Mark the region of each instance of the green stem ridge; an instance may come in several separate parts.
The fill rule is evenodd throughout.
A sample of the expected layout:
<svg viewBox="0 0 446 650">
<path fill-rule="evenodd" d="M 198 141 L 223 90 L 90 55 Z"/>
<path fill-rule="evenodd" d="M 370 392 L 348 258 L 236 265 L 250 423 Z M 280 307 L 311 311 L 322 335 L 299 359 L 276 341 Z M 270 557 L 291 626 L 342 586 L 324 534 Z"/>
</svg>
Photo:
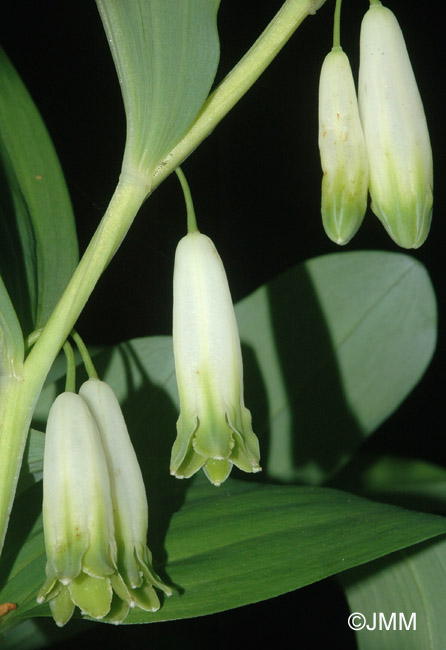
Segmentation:
<svg viewBox="0 0 446 650">
<path fill-rule="evenodd" d="M 12 507 L 26 440 L 36 402 L 48 373 L 58 353 L 69 335 L 100 277 L 120 245 L 142 204 L 151 192 L 190 155 L 250 88 L 275 57 L 304 19 L 322 6 L 326 0 L 286 0 L 281 8 L 252 47 L 209 97 L 194 124 L 157 169 L 151 179 L 123 172 L 106 212 L 67 287 L 49 319 L 29 353 L 23 365 L 23 376 L 19 379 L 8 377 L 0 377 L 0 398 L 2 406 L 0 418 L 0 553 L 2 549 Z"/>
</svg>

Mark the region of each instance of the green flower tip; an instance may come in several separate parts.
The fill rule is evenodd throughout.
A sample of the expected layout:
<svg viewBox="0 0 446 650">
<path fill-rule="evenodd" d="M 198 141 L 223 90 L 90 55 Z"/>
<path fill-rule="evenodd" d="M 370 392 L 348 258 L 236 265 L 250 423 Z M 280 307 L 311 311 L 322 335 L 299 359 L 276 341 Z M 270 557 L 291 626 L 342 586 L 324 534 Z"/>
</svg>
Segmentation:
<svg viewBox="0 0 446 650">
<path fill-rule="evenodd" d="M 369 177 L 367 155 L 362 127 L 360 122 L 358 104 L 351 67 L 347 56 L 340 47 L 335 47 L 325 58 L 321 71 L 319 89 L 319 146 L 323 173 L 321 211 L 324 229 L 331 240 L 340 245 L 348 243 L 360 227 L 367 207 L 368 181 Z"/>
<path fill-rule="evenodd" d="M 240 342 L 234 310 L 223 264 L 211 240 L 197 231 L 185 235 L 178 245 L 175 257 L 173 331 L 175 363 L 181 410 L 177 425 L 177 437 L 172 449 L 171 473 L 178 478 L 188 478 L 202 468 L 210 481 L 217 486 L 223 483 L 229 475 L 234 464 L 245 472 L 260 472 L 260 456 L 258 440 L 252 429 L 250 411 L 244 406 L 243 389 L 243 372 Z"/>
<path fill-rule="evenodd" d="M 108 385 L 96 379 L 89 379 L 81 388 L 79 395 L 68 392 L 61 394 L 55 401 L 50 411 L 46 434 L 43 487 L 44 491 L 43 516 L 47 562 L 46 569 L 47 579 L 37 595 L 38 603 L 49 602 L 54 621 L 61 627 L 70 620 L 76 606 L 89 618 L 116 623 L 123 623 L 131 607 L 139 607 L 147 611 L 156 611 L 161 606 L 154 586 L 170 597 L 172 590 L 154 573 L 150 551 L 146 545 L 148 513 L 147 504 L 142 476 L 117 399 Z"/>
</svg>

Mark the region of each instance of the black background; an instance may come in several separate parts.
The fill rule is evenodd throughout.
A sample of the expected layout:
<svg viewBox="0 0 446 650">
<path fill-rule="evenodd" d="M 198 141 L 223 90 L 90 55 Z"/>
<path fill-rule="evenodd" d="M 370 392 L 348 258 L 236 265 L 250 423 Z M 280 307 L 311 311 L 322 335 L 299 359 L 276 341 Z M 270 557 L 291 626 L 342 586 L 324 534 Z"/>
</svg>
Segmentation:
<svg viewBox="0 0 446 650">
<path fill-rule="evenodd" d="M 279 272 L 307 258 L 338 250 L 324 235 L 319 214 L 321 173 L 317 143 L 317 96 L 320 65 L 331 44 L 333 2 L 329 0 L 316 16 L 308 18 L 263 76 L 183 166 L 193 193 L 200 230 L 212 237 L 226 265 L 234 300 L 239 299 Z M 107 205 L 118 178 L 125 134 L 125 124 L 119 86 L 94 1 L 27 0 L 5 3 L 8 16 L 3 15 L 0 34 L 2 44 L 27 85 L 47 125 L 61 160 L 75 210 L 81 251 L 85 248 Z M 396 14 L 403 30 L 427 114 L 434 154 L 435 184 L 434 218 L 430 236 L 421 249 L 410 253 L 427 266 L 438 296 L 440 316 L 439 343 L 434 361 L 409 400 L 383 425 L 366 447 L 444 463 L 446 459 L 441 422 L 443 394 L 442 375 L 445 354 L 443 325 L 444 287 L 444 114 L 444 33 L 433 3 L 424 6 L 416 0 L 389 0 L 387 4 Z M 143 207 L 127 237 L 95 291 L 77 327 L 88 343 L 112 343 L 138 336 L 170 333 L 172 269 L 175 246 L 185 231 L 184 203 L 177 179 L 170 176 Z M 348 607 L 334 579 L 270 601 L 197 620 L 120 628 L 90 626 L 81 638 L 62 644 L 65 649 L 113 641 L 119 646 L 166 648 L 238 647 L 248 635 L 250 645 L 315 648 L 355 648 L 354 636 L 347 628 Z M 277 0 L 222 0 L 219 17 L 222 56 L 217 79 L 221 79 L 246 51 L 282 3 Z M 356 0 L 343 1 L 342 44 L 357 74 L 360 20 L 369 3 Z M 347 250 L 372 249 L 398 250 L 370 210 L 361 228 Z"/>
</svg>

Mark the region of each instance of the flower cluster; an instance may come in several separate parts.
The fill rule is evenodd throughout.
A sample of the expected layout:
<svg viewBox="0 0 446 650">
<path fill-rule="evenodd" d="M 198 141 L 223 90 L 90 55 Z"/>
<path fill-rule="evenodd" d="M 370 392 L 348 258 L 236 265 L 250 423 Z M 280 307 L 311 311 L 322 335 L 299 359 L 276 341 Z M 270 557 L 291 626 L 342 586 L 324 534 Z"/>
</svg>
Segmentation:
<svg viewBox="0 0 446 650">
<path fill-rule="evenodd" d="M 156 611 L 160 605 L 154 586 L 160 589 L 167 595 L 173 593 L 153 571 L 151 555 L 146 543 L 148 520 L 147 500 L 140 468 L 117 400 L 111 388 L 105 383 L 96 379 L 90 379 L 82 385 L 79 393 L 65 392 L 58 396 L 51 408 L 47 425 L 44 461 L 43 498 L 43 517 L 47 562 L 46 569 L 47 579 L 38 594 L 38 602 L 49 601 L 54 620 L 60 627 L 69 622 L 76 605 L 86 615 L 92 618 L 121 624 L 131 608 L 137 606 L 147 611 Z"/>
<path fill-rule="evenodd" d="M 405 248 L 418 248 L 425 241 L 430 227 L 433 198 L 433 176 L 432 153 L 424 110 L 401 30 L 393 12 L 376 0 L 366 13 L 362 22 L 360 40 L 359 101 L 356 94 L 348 58 L 337 45 L 325 59 L 321 72 L 319 102 L 319 144 L 324 175 L 322 186 L 322 215 L 324 227 L 329 237 L 338 244 L 346 244 L 361 224 L 366 209 L 367 187 L 371 196 L 371 207 L 395 242 Z"/>
</svg>

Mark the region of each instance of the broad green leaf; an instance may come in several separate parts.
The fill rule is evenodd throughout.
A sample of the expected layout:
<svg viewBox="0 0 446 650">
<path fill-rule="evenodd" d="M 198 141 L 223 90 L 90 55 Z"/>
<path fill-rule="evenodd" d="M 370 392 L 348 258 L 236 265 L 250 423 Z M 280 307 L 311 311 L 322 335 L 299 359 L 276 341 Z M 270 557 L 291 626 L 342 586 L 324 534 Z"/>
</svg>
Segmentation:
<svg viewBox="0 0 446 650">
<path fill-rule="evenodd" d="M 282 480 L 301 480 L 312 483 L 323 481 L 345 463 L 365 438 L 398 407 L 422 376 L 432 356 L 436 338 L 436 301 L 427 272 L 416 260 L 404 254 L 380 252 L 348 252 L 329 255 L 311 260 L 285 273 L 249 296 L 237 306 L 237 317 L 244 350 L 246 403 L 252 411 L 254 430 L 260 437 L 263 448 L 263 465 L 269 475 Z"/>
<path fill-rule="evenodd" d="M 18 319 L 3 281 L 0 275 L 0 378 L 3 376 L 13 376 L 18 374 L 17 371 L 18 365 L 23 362 L 24 352 L 24 345 L 22 333 Z"/>
<path fill-rule="evenodd" d="M 149 180 L 154 171 L 195 120 L 208 94 L 216 72 L 219 58 L 219 44 L 216 21 L 219 0 L 102 0 L 96 0 L 111 49 L 121 86 L 127 119 L 127 141 L 123 168 L 126 173 L 141 175 Z"/>
<path fill-rule="evenodd" d="M 83 620 L 74 620 L 70 622 L 70 625 L 63 628 L 56 627 L 53 620 L 48 618 L 37 618 L 25 620 L 14 628 L 8 630 L 6 637 L 0 636 L 0 643 L 2 650 L 41 650 L 54 644 L 59 644 L 73 636 L 82 632 L 91 627 L 91 623 Z"/>
<path fill-rule="evenodd" d="M 47 641 L 44 634 L 40 632 L 37 621 L 29 619 L 24 621 L 19 625 L 9 631 L 7 637 L 1 640 L 1 644 L 2 650 L 37 650 L 46 647 Z"/>
<path fill-rule="evenodd" d="M 156 567 L 177 590 L 158 613 L 130 612 L 128 623 L 158 621 L 197 616 L 225 610 L 278 595 L 446 532 L 446 519 L 376 503 L 342 492 L 325 488 L 267 485 L 229 479 L 221 489 L 216 489 L 200 476 L 189 482 L 175 480 L 166 473 L 155 489 L 145 467 L 144 473 L 149 496 L 150 518 L 149 544 L 157 560 Z M 0 591 L 0 602 L 16 602 L 20 606 L 3 619 L 2 630 L 30 616 L 50 615 L 48 605 L 36 606 L 36 593 L 44 577 L 45 558 L 40 512 L 41 489 L 38 484 L 24 493 L 16 501 L 16 512 L 21 515 L 13 517 L 1 564 L 0 581 L 7 583 Z M 155 438 L 160 432 L 139 431 L 144 435 Z M 16 541 L 25 537 L 27 542 L 20 546 Z"/>
<path fill-rule="evenodd" d="M 352 460 L 330 483 L 330 487 L 347 490 L 368 498 L 376 499 L 414 509 L 442 514 L 446 514 L 446 469 L 442 467 L 421 460 L 389 456 L 376 456 L 359 453 Z"/>
<path fill-rule="evenodd" d="M 369 626 L 374 627 L 374 613 L 377 621 L 377 630 L 364 629 L 357 632 L 359 650 L 441 650 L 445 648 L 446 630 L 446 619 L 444 609 L 446 577 L 446 540 L 443 535 L 441 538 L 427 542 L 407 550 L 400 551 L 385 558 L 345 573 L 341 577 L 352 612 L 359 612 L 363 614 Z M 379 630 L 380 612 L 391 629 L 385 629 L 383 621 Z M 409 630 L 405 629 L 415 613 L 416 630 L 412 624 Z M 400 612 L 404 618 L 400 623 Z"/>
<path fill-rule="evenodd" d="M 67 283 L 77 263 L 77 242 L 71 205 L 64 179 L 56 154 L 43 122 L 25 87 L 4 52 L 0 50 L 0 271 L 25 333 L 42 326 L 46 321 Z"/>
<path fill-rule="evenodd" d="M 390 650 L 398 648 L 436 650 L 443 649 L 446 629 L 443 607 L 446 578 L 446 540 L 443 538 L 408 549 L 339 575 L 347 595 L 352 611 L 363 614 L 368 625 L 373 628 L 376 620 L 377 630 L 358 631 L 359 650 L 371 650 L 375 648 Z M 341 485 L 356 492 L 413 508 L 428 509 L 444 513 L 446 501 L 446 469 L 418 460 L 394 457 L 371 457 L 360 453 L 336 478 L 335 485 Z M 410 630 L 405 630 L 411 618 L 415 616 L 416 630 L 413 618 Z"/>
</svg>

